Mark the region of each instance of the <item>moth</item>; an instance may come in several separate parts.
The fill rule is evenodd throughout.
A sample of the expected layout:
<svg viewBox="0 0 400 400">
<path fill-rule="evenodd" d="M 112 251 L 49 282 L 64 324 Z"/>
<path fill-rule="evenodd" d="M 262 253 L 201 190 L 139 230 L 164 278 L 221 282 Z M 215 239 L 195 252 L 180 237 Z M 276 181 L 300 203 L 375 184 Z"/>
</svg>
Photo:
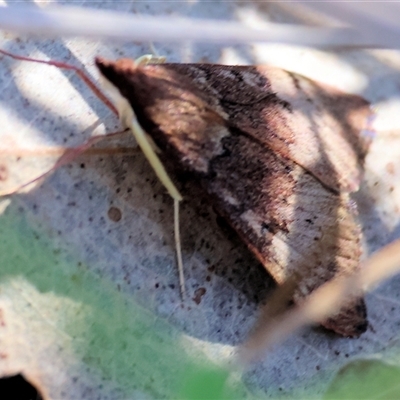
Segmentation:
<svg viewBox="0 0 400 400">
<path fill-rule="evenodd" d="M 350 274 L 358 270 L 361 253 L 361 230 L 357 220 L 357 209 L 349 194 L 359 188 L 364 159 L 371 139 L 369 126 L 371 114 L 369 103 L 359 96 L 346 94 L 293 73 L 268 66 L 230 66 L 206 64 L 158 64 L 135 62 L 129 59 L 122 59 L 115 62 L 97 58 L 95 62 L 126 125 L 137 122 L 149 146 L 157 151 L 163 165 L 161 179 L 173 198 L 179 201 L 180 192 L 172 193 L 176 188 L 169 174 L 176 170 L 189 174 L 201 185 L 217 212 L 227 220 L 279 285 L 294 277 L 297 281 L 292 300 L 299 302 L 323 283 L 337 276 Z M 322 324 L 326 327 L 346 337 L 357 337 L 367 329 L 367 314 L 362 294 L 352 297 L 341 310 Z"/>
</svg>

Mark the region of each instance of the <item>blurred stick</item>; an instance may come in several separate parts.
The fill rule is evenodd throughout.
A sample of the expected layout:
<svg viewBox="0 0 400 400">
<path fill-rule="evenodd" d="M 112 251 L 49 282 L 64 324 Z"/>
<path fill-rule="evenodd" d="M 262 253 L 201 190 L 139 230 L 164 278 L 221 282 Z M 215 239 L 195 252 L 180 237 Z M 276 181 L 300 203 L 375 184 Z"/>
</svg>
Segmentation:
<svg viewBox="0 0 400 400">
<path fill-rule="evenodd" d="M 267 309 L 262 314 L 257 325 L 248 339 L 239 350 L 238 359 L 244 364 L 253 361 L 262 356 L 265 350 L 283 341 L 291 334 L 300 328 L 309 324 L 320 323 L 341 307 L 349 295 L 368 290 L 400 271 L 400 240 L 396 240 L 374 254 L 366 261 L 357 274 L 332 280 L 316 289 L 301 305 L 294 307 L 278 316 L 271 316 Z M 280 299 L 279 294 L 274 297 Z"/>
<path fill-rule="evenodd" d="M 399 41 L 389 41 L 384 37 L 373 37 L 350 27 L 322 27 L 272 23 L 265 22 L 262 28 L 255 29 L 237 22 L 182 18 L 168 16 L 164 17 L 136 15 L 112 11 L 56 6 L 39 9 L 29 6 L 13 6 L 11 7 L 0 7 L 0 29 L 15 32 L 21 34 L 32 34 L 50 37 L 69 36 L 81 36 L 99 39 L 126 41 L 198 42 L 232 44 L 258 42 L 270 42 L 312 46 L 317 47 L 399 47 Z"/>
<path fill-rule="evenodd" d="M 399 22 L 400 8 L 400 2 L 396 1 L 340 1 L 322 0 L 310 2 L 301 0 L 296 3 L 309 10 L 313 10 L 331 17 L 335 18 L 342 23 L 342 25 L 346 24 L 356 29 L 364 35 L 366 41 L 376 41 L 387 47 L 400 48 L 400 26 Z"/>
</svg>

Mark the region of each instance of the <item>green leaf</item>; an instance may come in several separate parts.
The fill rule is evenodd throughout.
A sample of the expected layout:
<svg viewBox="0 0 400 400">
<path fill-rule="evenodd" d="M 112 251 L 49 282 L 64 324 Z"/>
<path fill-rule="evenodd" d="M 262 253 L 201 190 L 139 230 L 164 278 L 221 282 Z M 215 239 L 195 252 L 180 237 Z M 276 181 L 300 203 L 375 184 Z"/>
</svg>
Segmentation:
<svg viewBox="0 0 400 400">
<path fill-rule="evenodd" d="M 376 360 L 361 360 L 350 363 L 341 369 L 332 383 L 324 397 L 325 400 L 336 399 L 396 399 L 400 398 L 400 367 L 392 366 Z"/>
<path fill-rule="evenodd" d="M 135 299 L 118 291 L 115 284 L 106 276 L 97 276 L 86 266 L 74 259 L 74 254 L 64 254 L 55 247 L 53 240 L 44 233 L 33 229 L 25 214 L 10 205 L 0 218 L 0 301 L 5 300 L 11 307 L 6 313 L 15 315 L 27 329 L 26 333 L 21 327 L 11 334 L 10 340 L 15 340 L 19 347 L 28 347 L 34 340 L 35 346 L 30 349 L 33 360 L 28 360 L 38 369 L 23 371 L 26 375 L 41 376 L 52 371 L 51 365 L 55 362 L 54 357 L 66 357 L 60 361 L 66 372 L 87 380 L 86 386 L 100 380 L 106 392 L 117 389 L 123 396 L 149 396 L 153 398 L 219 399 L 244 397 L 245 390 L 240 383 L 235 390 L 227 384 L 229 371 L 210 362 L 203 355 L 191 356 L 186 353 L 184 336 L 181 332 L 136 303 Z M 19 365 L 23 362 L 15 354 L 10 354 L 10 362 Z M 58 376 L 47 376 L 44 385 L 57 381 Z M 40 390 L 51 393 L 54 388 L 41 386 Z"/>
</svg>

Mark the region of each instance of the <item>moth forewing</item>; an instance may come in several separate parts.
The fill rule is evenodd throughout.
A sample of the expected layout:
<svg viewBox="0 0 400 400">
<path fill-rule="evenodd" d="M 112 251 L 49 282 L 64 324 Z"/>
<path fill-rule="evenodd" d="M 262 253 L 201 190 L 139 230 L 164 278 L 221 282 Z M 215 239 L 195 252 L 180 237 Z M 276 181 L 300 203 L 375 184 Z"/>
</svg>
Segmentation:
<svg viewBox="0 0 400 400">
<path fill-rule="evenodd" d="M 370 111 L 368 103 L 360 97 L 348 95 L 320 85 L 298 75 L 268 67 L 179 64 L 150 65 L 136 68 L 127 60 L 98 63 L 99 69 L 129 102 L 142 126 L 176 168 L 185 170 L 200 182 L 218 212 L 226 218 L 256 256 L 278 282 L 283 283 L 292 273 L 299 277 L 293 296 L 299 302 L 320 285 L 334 277 L 353 273 L 359 266 L 361 232 L 347 194 L 340 191 L 358 188 L 362 166 L 369 140 L 359 133 L 365 128 Z M 352 299 L 334 316 L 325 322 L 325 326 L 345 336 L 358 336 L 367 329 L 365 304 L 362 299 Z M 351 161 L 341 164 L 340 160 L 349 157 Z"/>
<path fill-rule="evenodd" d="M 266 73 L 270 78 L 272 92 L 279 94 L 279 98 L 287 102 L 288 107 L 280 112 L 286 115 L 285 121 L 289 130 L 294 134 L 290 137 L 291 141 L 287 143 L 287 155 L 303 167 L 308 170 L 326 185 L 336 190 L 357 191 L 362 177 L 365 153 L 370 143 L 371 138 L 367 131 L 368 125 L 368 116 L 371 112 L 369 105 L 362 97 L 346 94 L 326 85 L 318 84 L 310 80 L 284 70 L 268 68 L 260 68 L 260 73 Z M 279 138 L 287 138 L 287 134 L 281 125 L 275 129 Z M 274 147 L 279 146 L 271 137 L 269 144 Z M 280 147 L 281 152 L 286 150 Z"/>
</svg>

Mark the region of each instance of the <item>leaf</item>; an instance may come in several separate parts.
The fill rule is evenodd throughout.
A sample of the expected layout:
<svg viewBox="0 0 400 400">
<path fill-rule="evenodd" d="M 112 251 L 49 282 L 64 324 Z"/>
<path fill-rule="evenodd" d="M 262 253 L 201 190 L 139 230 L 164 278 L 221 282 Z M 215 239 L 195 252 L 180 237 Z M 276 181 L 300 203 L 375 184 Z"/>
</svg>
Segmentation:
<svg viewBox="0 0 400 400">
<path fill-rule="evenodd" d="M 190 357 L 179 332 L 144 309 L 131 298 L 121 293 L 106 279 L 100 279 L 90 272 L 87 267 L 73 261 L 67 253 L 61 256 L 42 231 L 32 231 L 23 215 L 9 209 L 2 217 L 0 223 L 0 250 L 1 280 L 0 293 L 1 326 L 3 341 L 1 357 L 9 360 L 8 364 L 0 369 L 1 375 L 21 372 L 50 398 L 62 398 L 64 393 L 69 393 L 68 397 L 85 398 L 84 389 L 92 391 L 101 380 L 104 392 L 112 393 L 117 387 L 120 396 L 180 397 L 180 393 L 186 398 L 231 398 L 245 392 L 241 387 L 231 388 L 227 382 L 229 371 L 208 362 L 200 356 Z M 52 359 L 52 368 L 48 368 L 46 359 Z M 64 375 L 63 382 L 58 381 Z M 78 380 L 80 385 L 73 384 Z"/>
<path fill-rule="evenodd" d="M 181 226 L 184 262 L 190 299 L 184 308 L 180 303 L 174 250 L 172 205 L 142 155 L 137 152 L 129 155 L 103 154 L 83 156 L 58 170 L 25 193 L 2 199 L 0 227 L 4 241 L 0 256 L 1 282 L 8 299 L 2 308 L 8 321 L 15 321 L 24 337 L 21 343 L 32 343 L 32 352 L 16 351 L 7 359 L 0 358 L 1 374 L 13 364 L 15 374 L 30 366 L 54 371 L 45 385 L 64 391 L 58 398 L 99 398 L 126 398 L 128 393 L 135 398 L 157 397 L 161 383 L 149 379 L 146 373 L 171 377 L 171 388 L 164 384 L 162 396 L 194 393 L 180 379 L 192 364 L 191 351 L 199 351 L 207 364 L 193 362 L 202 377 L 218 368 L 221 383 L 227 371 L 214 366 L 218 360 L 226 360 L 235 346 L 243 341 L 254 322 L 260 303 L 274 285 L 231 231 L 222 225 L 205 199 L 191 186 L 184 183 Z M 384 51 L 326 53 L 316 50 L 279 45 L 256 45 L 240 48 L 188 45 L 171 46 L 157 43 L 158 53 L 167 55 L 170 61 L 203 61 L 252 64 L 270 62 L 350 92 L 363 94 L 378 107 L 377 128 L 379 132 L 367 160 L 367 175 L 357 199 L 366 243 L 365 255 L 399 237 L 399 177 L 398 72 L 400 68 L 397 54 Z M 118 122 L 72 74 L 50 67 L 0 60 L 0 148 L 10 137 L 17 146 L 10 150 L 26 149 L 75 148 L 91 136 L 119 130 Z M 394 278 L 367 297 L 372 328 L 358 341 L 339 339 L 319 330 L 308 329 L 278 345 L 245 373 L 243 379 L 249 392 L 237 391 L 247 397 L 296 398 L 320 397 L 336 372 L 345 362 L 373 355 L 385 357 L 384 350 L 398 333 L 398 281 Z M 51 58 L 83 66 L 95 78 L 93 59 L 97 54 L 109 58 L 136 57 L 150 52 L 148 44 L 131 43 L 123 46 L 84 39 L 53 40 L 18 38 L 6 33 L 2 37 L 1 48 L 38 58 Z M 260 23 L 264 20 L 299 21 L 291 12 L 282 12 L 277 5 L 260 3 L 177 3 L 129 2 L 82 2 L 84 6 L 119 9 L 140 14 L 197 15 Z M 151 355 L 155 361 L 132 368 L 135 344 L 141 353 Z M 107 216 L 111 207 L 119 209 L 122 217 L 117 223 Z M 13 340 L 14 330 L 0 336 L 2 343 Z M 205 293 L 198 304 L 191 300 L 198 289 Z M 49 312 L 38 315 L 31 300 Z M 182 375 L 173 376 L 173 363 L 182 360 L 177 369 Z M 132 143 L 124 142 L 124 147 L 132 147 Z M 51 338 L 48 346 L 43 338 Z"/>
<path fill-rule="evenodd" d="M 325 400 L 342 399 L 383 399 L 390 399 L 399 398 L 400 394 L 400 387 L 399 383 L 400 371 L 400 367 L 387 364 L 384 362 L 376 360 L 359 360 L 348 364 L 339 371 L 323 397 Z"/>
</svg>

